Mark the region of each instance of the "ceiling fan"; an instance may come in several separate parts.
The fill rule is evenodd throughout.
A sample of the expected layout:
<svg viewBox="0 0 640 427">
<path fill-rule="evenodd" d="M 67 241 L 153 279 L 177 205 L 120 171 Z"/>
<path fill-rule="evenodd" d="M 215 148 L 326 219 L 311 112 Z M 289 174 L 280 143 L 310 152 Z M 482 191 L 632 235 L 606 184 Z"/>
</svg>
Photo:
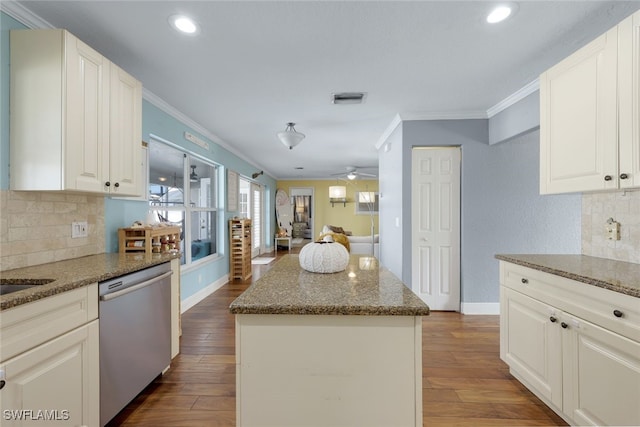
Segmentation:
<svg viewBox="0 0 640 427">
<path fill-rule="evenodd" d="M 369 173 L 363 172 L 358 171 L 358 169 L 365 169 L 365 167 L 347 166 L 345 172 L 334 174 L 331 176 L 343 176 L 350 180 L 354 180 L 359 177 L 377 177 L 377 175 Z M 370 169 L 368 166 L 366 169 Z"/>
</svg>

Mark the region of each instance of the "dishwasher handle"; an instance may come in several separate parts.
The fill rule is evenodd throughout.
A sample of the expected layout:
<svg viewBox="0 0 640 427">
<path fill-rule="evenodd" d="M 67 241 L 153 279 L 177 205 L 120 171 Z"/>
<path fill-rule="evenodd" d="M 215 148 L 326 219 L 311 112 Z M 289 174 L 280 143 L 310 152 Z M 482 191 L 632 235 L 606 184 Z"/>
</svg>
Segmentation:
<svg viewBox="0 0 640 427">
<path fill-rule="evenodd" d="M 130 287 L 111 293 L 100 296 L 100 301 L 108 301 L 116 298 L 121 296 L 135 291 L 153 284 L 160 280 L 161 280 L 172 275 L 173 273 L 171 270 L 160 275 Z"/>
</svg>

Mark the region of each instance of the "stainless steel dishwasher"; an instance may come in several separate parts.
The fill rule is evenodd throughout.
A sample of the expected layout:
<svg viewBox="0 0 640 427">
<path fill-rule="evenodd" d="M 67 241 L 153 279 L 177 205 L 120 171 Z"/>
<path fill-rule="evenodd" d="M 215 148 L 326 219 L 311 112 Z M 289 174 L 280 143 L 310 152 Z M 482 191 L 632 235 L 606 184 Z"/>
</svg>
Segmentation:
<svg viewBox="0 0 640 427">
<path fill-rule="evenodd" d="M 155 378 L 169 366 L 171 358 L 171 274 L 170 263 L 165 263 L 124 276 L 99 283 L 100 368 L 100 422 L 103 427 Z"/>
</svg>

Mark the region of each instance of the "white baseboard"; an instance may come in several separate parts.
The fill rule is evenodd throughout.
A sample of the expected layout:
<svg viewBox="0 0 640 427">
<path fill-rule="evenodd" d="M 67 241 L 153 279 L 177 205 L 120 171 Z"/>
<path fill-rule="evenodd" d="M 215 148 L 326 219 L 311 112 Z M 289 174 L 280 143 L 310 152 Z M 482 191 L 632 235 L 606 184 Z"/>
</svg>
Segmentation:
<svg viewBox="0 0 640 427">
<path fill-rule="evenodd" d="M 228 282 L 228 273 L 214 282 L 208 285 L 204 288 L 189 297 L 188 297 L 181 301 L 181 314 L 182 314 L 210 295 L 214 292 L 219 289 Z"/>
<path fill-rule="evenodd" d="M 500 305 L 498 302 L 494 303 L 466 303 L 462 302 L 461 305 L 461 312 L 466 315 L 500 315 Z"/>
</svg>

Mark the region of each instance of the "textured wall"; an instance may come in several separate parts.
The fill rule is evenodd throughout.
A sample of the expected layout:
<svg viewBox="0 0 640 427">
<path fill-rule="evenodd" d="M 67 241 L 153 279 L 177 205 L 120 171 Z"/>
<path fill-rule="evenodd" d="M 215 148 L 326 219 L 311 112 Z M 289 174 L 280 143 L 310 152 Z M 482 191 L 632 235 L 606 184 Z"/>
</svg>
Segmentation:
<svg viewBox="0 0 640 427">
<path fill-rule="evenodd" d="M 635 191 L 583 194 L 582 199 L 582 253 L 586 255 L 636 263 L 640 263 L 640 190 Z M 612 218 L 621 224 L 619 241 L 607 240 L 605 233 L 605 226 L 608 218 Z"/>
<path fill-rule="evenodd" d="M 28 192 L 0 191 L 0 271 L 91 255 L 104 252 L 105 242 L 104 211 L 104 197 L 100 195 L 67 194 L 56 192 Z M 71 225 L 73 221 L 88 221 L 88 237 L 71 239 Z"/>
</svg>

